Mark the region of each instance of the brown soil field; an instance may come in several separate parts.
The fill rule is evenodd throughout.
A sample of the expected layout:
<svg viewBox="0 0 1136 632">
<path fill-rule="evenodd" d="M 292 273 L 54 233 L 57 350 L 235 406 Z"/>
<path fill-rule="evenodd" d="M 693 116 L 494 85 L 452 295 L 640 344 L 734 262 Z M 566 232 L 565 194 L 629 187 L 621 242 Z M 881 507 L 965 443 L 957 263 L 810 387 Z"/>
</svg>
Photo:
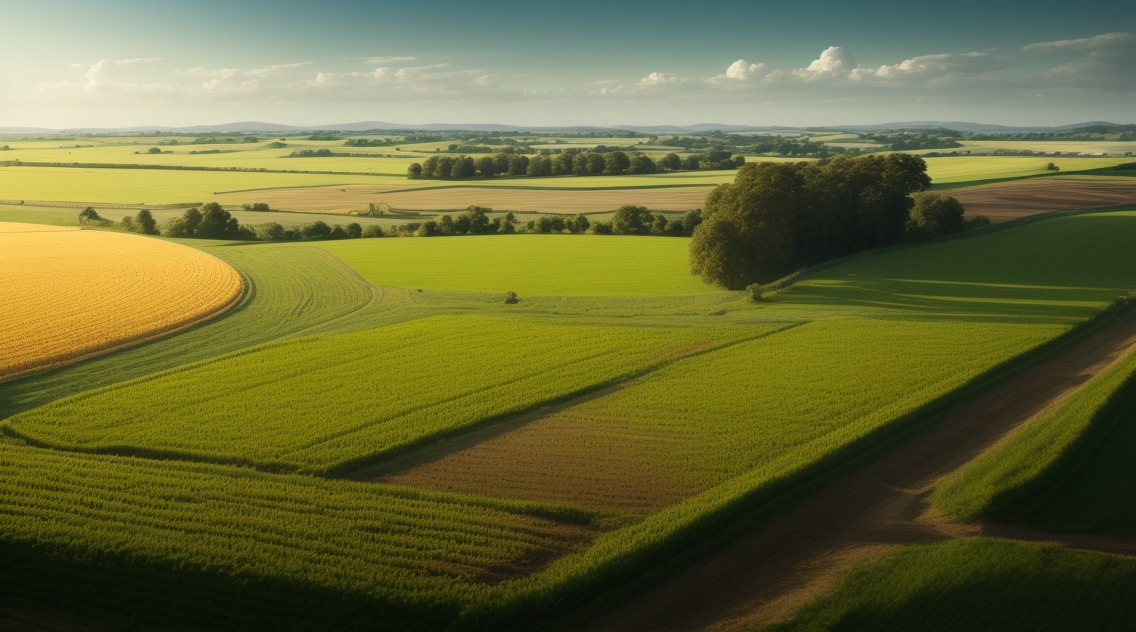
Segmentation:
<svg viewBox="0 0 1136 632">
<path fill-rule="evenodd" d="M 702 489 L 681 482 L 651 459 L 650 454 L 666 450 L 665 438 L 654 432 L 635 433 L 633 429 L 597 424 L 595 419 L 573 414 L 575 406 L 623 388 L 618 385 L 551 407 L 444 442 L 378 467 L 354 473 L 351 478 L 429 489 L 567 504 L 596 510 L 646 514 L 698 493 Z"/>
<path fill-rule="evenodd" d="M 0 326 L 0 381 L 72 362 L 177 331 L 216 316 L 235 304 L 243 292 L 243 281 L 236 269 L 215 257 L 189 247 L 137 235 L 26 224 L 0 223 Z"/>
<path fill-rule="evenodd" d="M 623 205 L 632 204 L 656 210 L 684 211 L 702 207 L 710 187 L 674 187 L 670 188 L 577 190 L 569 189 L 510 189 L 498 187 L 460 187 L 390 192 L 377 187 L 356 185 L 340 187 L 323 187 L 267 190 L 254 193 L 256 201 L 268 203 L 273 209 L 291 211 L 344 213 L 367 210 L 370 203 L 385 203 L 395 210 L 430 211 L 460 210 L 472 205 L 487 207 L 499 211 L 532 211 L 563 214 L 609 212 Z M 217 194 L 216 199 L 223 204 L 240 204 L 248 201 L 250 193 Z"/>
<path fill-rule="evenodd" d="M 939 480 L 999 441 L 1002 437 L 1049 406 L 1059 403 L 1091 378 L 1136 349 L 1136 310 L 1130 309 L 1111 322 L 1033 366 L 997 384 L 984 393 L 939 414 L 924 431 L 870 463 L 834 481 L 766 523 L 726 545 L 659 578 L 617 608 L 580 625 L 580 629 L 607 631 L 641 630 L 670 631 L 746 629 L 789 619 L 803 606 L 837 586 L 840 575 L 855 563 L 875 558 L 903 545 L 961 537 L 987 536 L 1046 542 L 1116 554 L 1136 555 L 1136 538 L 1101 534 L 1061 536 L 1008 525 L 953 525 L 930 509 L 927 499 Z"/>
<path fill-rule="evenodd" d="M 1046 212 L 1062 210 L 1097 208 L 1136 204 L 1136 178 L 1118 177 L 1088 179 L 1036 178 L 952 189 L 945 192 L 960 200 L 969 215 L 983 215 L 998 223 Z"/>
</svg>

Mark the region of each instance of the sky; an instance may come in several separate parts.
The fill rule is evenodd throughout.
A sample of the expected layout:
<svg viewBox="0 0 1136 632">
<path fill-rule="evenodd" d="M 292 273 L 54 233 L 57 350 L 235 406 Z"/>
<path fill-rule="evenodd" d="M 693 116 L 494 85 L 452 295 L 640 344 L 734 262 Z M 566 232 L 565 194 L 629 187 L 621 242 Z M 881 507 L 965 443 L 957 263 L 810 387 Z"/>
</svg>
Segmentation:
<svg viewBox="0 0 1136 632">
<path fill-rule="evenodd" d="M 1059 125 L 1098 120 L 1136 124 L 1136 2 L 1001 1 L 933 3 L 814 0 L 810 2 L 582 0 L 359 2 L 105 0 L 101 1 L 0 0 L 0 31 L 5 51 L 0 57 L 0 126 L 62 128 L 207 125 L 250 120 L 306 126 L 364 121 L 404 123 L 500 123 L 524 126 L 729 124 L 814 126 L 936 120 L 1018 125 Z"/>
</svg>

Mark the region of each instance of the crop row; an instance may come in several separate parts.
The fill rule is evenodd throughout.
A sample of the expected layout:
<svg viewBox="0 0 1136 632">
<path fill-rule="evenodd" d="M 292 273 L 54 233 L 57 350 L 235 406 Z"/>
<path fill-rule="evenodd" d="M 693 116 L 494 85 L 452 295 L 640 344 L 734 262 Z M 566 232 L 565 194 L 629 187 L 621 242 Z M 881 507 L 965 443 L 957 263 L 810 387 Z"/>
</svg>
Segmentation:
<svg viewBox="0 0 1136 632">
<path fill-rule="evenodd" d="M 76 396 L 10 418 L 6 424 L 18 434 L 49 446 L 72 449 L 170 455 L 217 461 L 325 471 L 378 456 L 610 382 L 656 364 L 673 354 L 763 332 L 770 328 L 714 329 L 561 325 L 505 319 L 440 316 L 367 331 L 295 340 Z"/>
</svg>

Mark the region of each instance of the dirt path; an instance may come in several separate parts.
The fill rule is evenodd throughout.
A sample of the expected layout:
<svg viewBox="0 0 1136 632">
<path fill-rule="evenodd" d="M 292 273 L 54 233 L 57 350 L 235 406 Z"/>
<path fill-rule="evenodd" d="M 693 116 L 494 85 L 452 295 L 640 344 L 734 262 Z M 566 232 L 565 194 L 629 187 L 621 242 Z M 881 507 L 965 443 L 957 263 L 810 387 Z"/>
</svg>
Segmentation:
<svg viewBox="0 0 1136 632">
<path fill-rule="evenodd" d="M 785 620 L 815 597 L 833 588 L 841 572 L 858 562 L 884 554 L 902 545 L 964 536 L 985 535 L 1044 541 L 1117 553 L 1136 554 L 1136 540 L 1090 536 L 1059 536 L 1006 525 L 970 526 L 953 525 L 929 512 L 927 499 L 937 480 L 975 457 L 1021 423 L 1065 397 L 1090 378 L 1136 347 L 1136 310 L 1131 310 L 1077 343 L 977 397 L 940 414 L 933 426 L 898 448 L 799 503 L 777 519 L 630 599 L 619 608 L 584 626 L 588 630 L 645 630 L 660 631 L 721 630 Z"/>
</svg>

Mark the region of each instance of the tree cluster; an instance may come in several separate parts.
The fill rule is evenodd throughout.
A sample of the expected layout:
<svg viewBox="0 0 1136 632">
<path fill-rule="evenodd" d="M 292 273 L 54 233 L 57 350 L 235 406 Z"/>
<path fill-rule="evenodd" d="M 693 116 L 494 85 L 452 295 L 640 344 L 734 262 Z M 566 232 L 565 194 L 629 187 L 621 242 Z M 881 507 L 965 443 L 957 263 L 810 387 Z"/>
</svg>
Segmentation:
<svg viewBox="0 0 1136 632">
<path fill-rule="evenodd" d="M 658 161 L 644 154 L 619 151 L 603 152 L 574 150 L 570 149 L 558 154 L 528 156 L 521 154 L 500 153 L 478 158 L 470 156 L 432 156 L 422 163 L 412 163 L 408 168 L 408 177 L 412 179 L 441 179 L 490 178 L 499 175 L 540 177 L 567 175 L 593 176 L 598 175 L 628 175 L 657 173 L 661 171 L 685 169 L 734 169 L 745 163 L 743 155 L 734 156 L 729 152 L 712 152 L 704 155 L 681 158 L 676 154 L 668 154 Z"/>
<path fill-rule="evenodd" d="M 809 265 L 898 242 L 907 237 L 915 201 L 911 195 L 931 186 L 923 158 L 906 154 L 854 158 L 843 157 L 807 163 L 750 163 L 740 169 L 733 183 L 717 187 L 708 195 L 701 223 L 694 232 L 690 251 L 692 272 L 707 282 L 738 291 L 754 283 L 766 283 Z M 927 211 L 921 230 L 930 230 L 930 221 L 939 222 L 937 211 Z M 935 231 L 954 231 L 959 226 L 952 219 Z M 950 209 L 950 213 L 959 212 L 962 206 Z"/>
<path fill-rule="evenodd" d="M 140 209 L 134 217 L 127 216 L 122 219 L 121 224 L 126 230 L 143 234 L 152 235 L 156 235 L 160 234 L 157 223 L 150 210 L 144 209 Z"/>
<path fill-rule="evenodd" d="M 673 236 L 676 237 L 691 236 L 702 220 L 702 210 L 689 211 L 679 218 L 671 219 L 661 213 L 652 214 L 646 207 L 626 205 L 617 209 L 610 223 L 597 222 L 592 230 L 596 234 Z"/>
<path fill-rule="evenodd" d="M 240 225 L 237 219 L 232 217 L 230 213 L 217 203 L 213 202 L 204 205 L 200 208 L 190 208 L 180 217 L 171 218 L 167 223 L 164 233 L 171 237 L 217 239 L 255 239 L 255 233 L 251 228 Z"/>
</svg>

